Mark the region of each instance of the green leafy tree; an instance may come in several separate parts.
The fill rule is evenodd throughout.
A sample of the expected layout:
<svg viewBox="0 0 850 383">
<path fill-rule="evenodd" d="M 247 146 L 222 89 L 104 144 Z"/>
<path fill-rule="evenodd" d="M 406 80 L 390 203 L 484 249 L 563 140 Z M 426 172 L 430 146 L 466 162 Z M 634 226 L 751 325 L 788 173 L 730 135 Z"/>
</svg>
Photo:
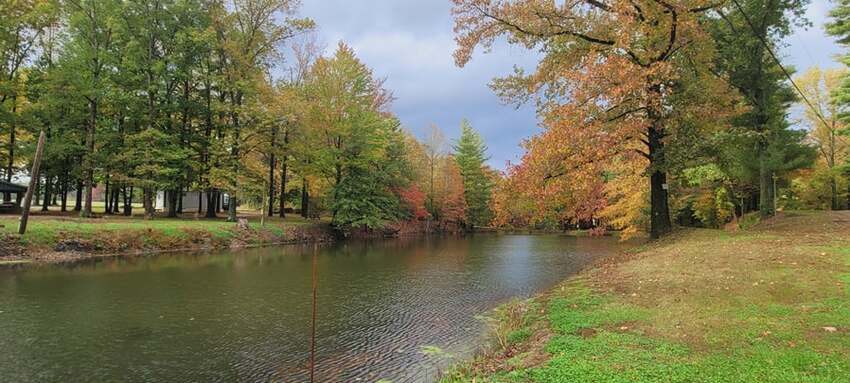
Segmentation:
<svg viewBox="0 0 850 383">
<path fill-rule="evenodd" d="M 38 50 L 39 42 L 48 28 L 55 23 L 57 14 L 55 4 L 46 0 L 27 1 L 1 0 L 0 5 L 2 12 L 0 16 L 0 128 L 3 133 L 0 142 L 5 143 L 5 149 L 2 153 L 4 157 L 1 170 L 4 180 L 9 182 L 17 170 L 16 165 L 20 162 L 16 152 L 22 146 L 18 136 L 23 127 L 19 120 L 22 119 L 23 104 L 27 101 L 27 64 Z M 3 201 L 8 201 L 9 194 L 3 196 Z"/>
<path fill-rule="evenodd" d="M 464 195 L 467 206 L 466 214 L 467 224 L 473 227 L 478 226 L 485 226 L 489 224 L 493 217 L 490 207 L 492 196 L 493 180 L 488 174 L 488 170 L 485 163 L 488 159 L 486 155 L 487 148 L 482 138 L 471 126 L 467 120 L 463 120 L 461 124 L 461 136 L 454 145 L 455 157 L 463 179 Z"/>
<path fill-rule="evenodd" d="M 334 224 L 339 228 L 356 227 L 376 228 L 397 217 L 399 202 L 396 192 L 403 183 L 404 165 L 404 137 L 398 126 L 399 122 L 386 111 L 392 98 L 390 93 L 383 88 L 383 81 L 374 78 L 370 69 L 357 59 L 353 50 L 341 43 L 331 58 L 321 58 L 314 64 L 306 84 L 308 104 L 305 117 L 309 132 L 305 138 L 307 142 L 312 142 L 310 165 L 330 186 L 330 204 Z"/>
<path fill-rule="evenodd" d="M 170 190 L 183 182 L 183 166 L 188 161 L 189 155 L 188 151 L 182 148 L 167 134 L 157 129 L 149 128 L 127 137 L 123 154 L 115 159 L 133 171 L 119 176 L 125 181 L 137 185 L 146 190 Z M 153 203 L 153 199 L 145 199 L 145 218 L 153 218 L 154 208 L 148 205 Z"/>
<path fill-rule="evenodd" d="M 81 0 L 69 2 L 68 31 L 71 40 L 64 47 L 66 51 L 64 66 L 64 74 L 75 91 L 82 96 L 87 105 L 88 119 L 85 129 L 85 141 L 83 161 L 82 178 L 84 190 L 84 204 L 80 215 L 89 218 L 92 214 L 92 190 L 95 181 L 94 177 L 96 162 L 96 135 L 104 117 L 101 113 L 105 97 L 113 85 L 112 80 L 117 57 L 119 53 L 116 49 L 117 33 L 121 12 L 121 2 L 114 0 Z"/>
<path fill-rule="evenodd" d="M 831 21 L 827 24 L 826 28 L 828 33 L 833 36 L 838 37 L 838 42 L 846 48 L 850 46 L 850 1 L 846 0 L 836 0 L 834 8 L 830 12 Z M 836 109 L 835 114 L 838 120 L 843 123 L 844 128 L 839 130 L 837 134 L 842 136 L 846 140 L 850 140 L 850 128 L 846 128 L 850 122 L 850 74 L 845 73 L 842 78 L 837 88 L 832 93 L 832 103 Z M 841 167 L 845 176 L 850 180 L 850 154 Z M 846 54 L 841 60 L 844 65 L 850 67 L 850 54 Z M 850 188 L 848 190 L 848 206 L 850 206 Z"/>
<path fill-rule="evenodd" d="M 743 151 L 740 158 L 745 165 L 757 164 L 758 205 L 761 216 L 766 217 L 775 214 L 774 202 L 776 193 L 773 179 L 782 170 L 777 159 L 785 156 L 777 151 L 790 148 L 784 143 L 773 140 L 796 139 L 800 137 L 785 131 L 788 127 L 786 116 L 788 107 L 794 99 L 794 94 L 786 80 L 783 72 L 769 51 L 777 51 L 783 39 L 791 34 L 793 26 L 807 24 L 803 16 L 808 0 L 740 0 L 716 8 L 717 17 L 713 20 L 711 32 L 718 43 L 717 68 L 718 74 L 728 79 L 729 83 L 740 91 L 750 108 L 737 119 L 735 126 L 739 131 L 737 137 L 748 142 L 755 153 L 755 158 L 749 158 L 750 151 Z M 799 139 L 794 150 L 799 149 Z"/>
</svg>

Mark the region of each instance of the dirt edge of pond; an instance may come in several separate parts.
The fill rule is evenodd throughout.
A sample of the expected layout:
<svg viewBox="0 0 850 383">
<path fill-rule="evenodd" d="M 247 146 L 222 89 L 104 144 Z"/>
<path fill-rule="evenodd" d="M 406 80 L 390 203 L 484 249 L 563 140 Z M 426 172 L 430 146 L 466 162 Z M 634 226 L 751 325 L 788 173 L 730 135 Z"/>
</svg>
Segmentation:
<svg viewBox="0 0 850 383">
<path fill-rule="evenodd" d="M 260 247 L 297 244 L 330 243 L 336 241 L 336 236 L 330 225 L 316 224 L 270 229 L 235 226 L 223 235 L 219 232 L 195 228 L 181 228 L 178 233 L 169 233 L 164 230 L 152 228 L 141 230 L 105 230 L 86 235 L 71 232 L 63 233 L 48 244 L 29 244 L 18 235 L 4 233 L 0 233 L 0 267 L 16 266 L 32 264 L 46 264 L 67 263 L 100 258 L 144 256 L 158 254 L 223 250 L 227 249 L 236 250 Z"/>
</svg>

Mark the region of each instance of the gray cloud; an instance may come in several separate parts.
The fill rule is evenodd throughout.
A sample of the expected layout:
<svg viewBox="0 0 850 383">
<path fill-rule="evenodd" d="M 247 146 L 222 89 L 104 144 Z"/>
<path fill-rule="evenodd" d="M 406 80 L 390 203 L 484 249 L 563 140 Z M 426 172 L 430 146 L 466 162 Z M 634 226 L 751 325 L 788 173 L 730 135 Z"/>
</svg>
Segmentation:
<svg viewBox="0 0 850 383">
<path fill-rule="evenodd" d="M 491 54 L 478 54 L 464 69 L 454 66 L 452 53 L 455 48 L 450 0 L 304 0 L 301 14 L 317 20 L 319 39 L 331 51 L 338 41 L 344 41 L 355 49 L 359 58 L 374 69 L 376 76 L 388 78 L 386 85 L 398 97 L 392 108 L 407 129 L 422 137 L 431 123 L 441 127 L 450 138 L 457 138 L 461 119 L 467 118 L 486 140 L 490 149 L 490 166 L 503 169 L 507 161 L 517 162 L 522 154 L 521 141 L 539 131 L 533 107 L 527 106 L 518 110 L 511 106 L 503 105 L 487 86 L 491 79 L 511 72 L 514 65 L 533 67 L 538 54 L 501 43 Z M 801 71 L 814 64 L 834 65 L 833 56 L 840 52 L 835 43 L 824 35 L 822 26 L 828 11 L 826 1 L 815 0 L 809 10 L 809 19 L 816 25 L 813 29 L 797 31 L 788 41 L 789 46 L 784 50 L 787 61 Z"/>
</svg>

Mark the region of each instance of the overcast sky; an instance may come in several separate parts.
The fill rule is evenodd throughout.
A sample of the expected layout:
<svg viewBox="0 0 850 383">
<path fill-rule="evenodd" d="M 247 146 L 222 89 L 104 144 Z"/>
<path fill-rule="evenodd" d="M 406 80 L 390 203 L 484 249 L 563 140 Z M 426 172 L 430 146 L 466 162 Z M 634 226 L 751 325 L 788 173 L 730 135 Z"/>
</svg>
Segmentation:
<svg viewBox="0 0 850 383">
<path fill-rule="evenodd" d="M 302 15 L 313 18 L 319 27 L 318 38 L 330 54 L 340 40 L 353 47 L 359 58 L 374 70 L 376 76 L 387 78 L 386 86 L 397 96 L 392 108 L 405 127 L 422 138 L 430 124 L 437 124 L 451 140 L 459 136 L 460 122 L 465 117 L 482 134 L 489 147 L 490 165 L 503 170 L 507 161 L 518 162 L 522 154 L 521 141 L 539 131 L 533 107 L 527 106 L 518 110 L 513 106 L 503 105 L 487 85 L 492 78 L 509 73 L 515 64 L 525 67 L 534 67 L 535 53 L 504 44 L 495 48 L 491 54 L 478 54 L 464 69 L 454 66 L 452 55 L 454 48 L 450 0 L 303 0 Z M 841 49 L 822 30 L 831 3 L 827 0 L 812 0 L 807 14 L 814 27 L 798 31 L 786 42 L 790 45 L 784 50 L 785 61 L 801 72 L 812 65 L 837 66 L 834 59 Z"/>
</svg>

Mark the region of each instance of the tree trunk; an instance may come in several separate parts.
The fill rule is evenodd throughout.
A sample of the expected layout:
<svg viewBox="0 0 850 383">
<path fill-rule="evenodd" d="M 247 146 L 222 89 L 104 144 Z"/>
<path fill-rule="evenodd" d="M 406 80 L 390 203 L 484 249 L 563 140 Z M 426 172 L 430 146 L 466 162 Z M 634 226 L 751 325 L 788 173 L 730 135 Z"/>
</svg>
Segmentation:
<svg viewBox="0 0 850 383">
<path fill-rule="evenodd" d="M 277 165 L 277 160 L 275 152 L 276 148 L 278 130 L 276 126 L 272 128 L 270 140 L 271 144 L 271 147 L 269 159 L 269 179 L 268 202 L 268 216 L 273 218 L 274 214 L 275 201 L 276 193 L 276 185 L 275 172 Z"/>
<path fill-rule="evenodd" d="M 8 145 L 8 161 L 5 174 L 7 182 L 11 182 L 14 174 L 14 162 L 16 139 L 16 109 L 17 105 L 16 100 L 16 95 L 11 96 L 12 104 L 12 111 L 10 133 Z M 11 198 L 11 193 L 3 193 L 3 202 L 6 203 L 10 202 Z"/>
<path fill-rule="evenodd" d="M 130 187 L 124 187 L 124 201 L 123 214 L 126 216 L 132 216 L 132 211 L 133 195 L 134 189 L 131 185 Z"/>
<path fill-rule="evenodd" d="M 287 160 L 285 155 L 281 160 L 282 164 L 281 177 L 281 182 L 280 195 L 279 206 L 280 210 L 279 215 L 280 218 L 285 218 L 286 214 L 285 209 L 286 199 L 287 169 Z"/>
<path fill-rule="evenodd" d="M 62 178 L 61 183 L 61 212 L 67 212 L 67 202 L 69 182 L 68 177 L 68 171 L 66 170 Z"/>
<path fill-rule="evenodd" d="M 143 188 L 143 195 L 144 217 L 146 219 L 152 219 L 154 216 L 154 190 L 147 188 Z"/>
<path fill-rule="evenodd" d="M 758 147 L 759 165 L 759 210 L 761 218 L 769 218 L 775 214 L 775 206 L 773 206 L 773 185 L 771 172 L 767 165 L 766 155 L 766 143 L 760 142 Z"/>
<path fill-rule="evenodd" d="M 276 169 L 276 156 L 273 154 L 271 154 L 269 162 L 270 169 L 269 173 L 268 208 L 268 216 L 273 218 L 274 214 L 275 205 L 276 187 L 275 171 Z"/>
<path fill-rule="evenodd" d="M 183 212 L 183 200 L 185 195 L 181 186 L 177 191 L 177 214 L 182 216 Z"/>
<path fill-rule="evenodd" d="M 304 178 L 302 183 L 301 204 L 301 213 L 303 218 L 309 218 L 309 199 L 308 184 L 306 178 Z"/>
<path fill-rule="evenodd" d="M 164 191 L 164 196 L 167 200 L 168 206 L 167 211 L 168 209 L 167 218 L 177 218 L 177 201 L 179 194 L 179 192 L 175 190 L 169 191 Z"/>
<path fill-rule="evenodd" d="M 116 188 L 113 194 L 112 214 L 118 214 L 119 212 L 118 206 L 119 206 L 121 188 Z"/>
<path fill-rule="evenodd" d="M 242 104 L 242 95 L 241 91 L 239 91 L 232 93 L 231 100 L 235 108 L 231 115 L 234 131 L 234 144 L 231 149 L 232 175 L 234 183 L 237 190 L 239 187 L 239 173 L 240 167 L 239 165 L 240 151 L 239 143 L 241 142 L 241 128 L 239 112 L 239 108 Z M 230 222 L 237 222 L 237 209 L 238 202 L 236 196 L 236 191 L 230 193 L 228 207 L 228 216 L 227 220 Z"/>
<path fill-rule="evenodd" d="M 207 197 L 207 206 L 205 218 L 217 218 L 218 200 L 218 193 L 214 189 L 210 189 L 206 191 Z"/>
<path fill-rule="evenodd" d="M 76 189 L 75 206 L 74 211 L 79 212 L 82 210 L 83 189 L 84 189 L 83 182 L 80 178 L 78 181 L 77 179 Z"/>
<path fill-rule="evenodd" d="M 109 215 L 112 207 L 110 205 L 111 201 L 111 191 L 110 184 L 109 175 L 107 172 L 106 176 L 105 185 L 103 194 L 104 208 L 104 214 Z"/>
<path fill-rule="evenodd" d="M 227 217 L 228 222 L 236 222 L 238 217 L 237 216 L 237 202 L 235 197 L 231 195 L 230 197 L 229 195 L 228 210 L 228 219 Z"/>
<path fill-rule="evenodd" d="M 86 134 L 86 146 L 87 152 L 84 158 L 84 175 L 85 199 L 81 214 L 82 218 L 88 218 L 92 216 L 92 197 L 93 179 L 94 173 L 93 168 L 94 146 L 94 139 L 96 128 L 96 124 L 98 113 L 98 105 L 97 100 L 89 100 L 90 108 L 89 125 Z"/>
<path fill-rule="evenodd" d="M 52 194 L 52 182 L 51 177 L 47 173 L 46 167 L 44 170 L 45 174 L 45 178 L 44 195 L 43 203 L 41 209 L 42 212 L 48 212 L 53 197 Z"/>
<path fill-rule="evenodd" d="M 651 215 L 651 221 L 650 234 L 653 239 L 657 239 L 672 230 L 668 201 L 668 193 L 667 176 L 664 169 L 665 163 L 665 159 L 663 137 L 663 131 L 657 126 L 651 126 L 648 132 L 648 139 L 649 159 L 650 163 L 649 167 L 651 174 L 650 179 L 651 187 L 650 191 L 651 207 L 650 211 Z"/>
<path fill-rule="evenodd" d="M 837 182 L 834 175 L 832 175 L 830 180 L 831 196 L 831 210 L 834 211 L 840 210 L 838 195 L 838 187 Z"/>
</svg>

